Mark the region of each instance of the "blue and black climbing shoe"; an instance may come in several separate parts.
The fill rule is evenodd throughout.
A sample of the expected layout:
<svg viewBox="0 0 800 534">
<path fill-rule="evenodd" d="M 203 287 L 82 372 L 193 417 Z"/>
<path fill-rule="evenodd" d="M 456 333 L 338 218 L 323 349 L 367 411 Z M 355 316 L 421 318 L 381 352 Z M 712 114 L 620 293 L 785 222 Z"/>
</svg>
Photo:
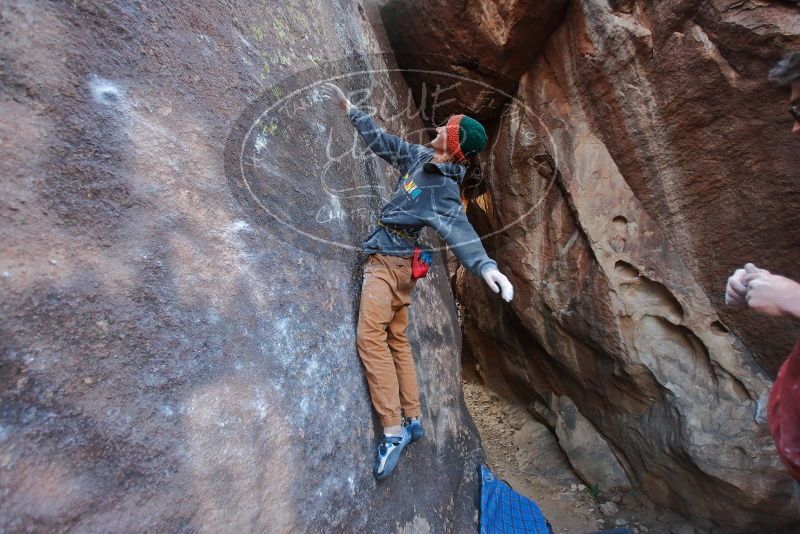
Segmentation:
<svg viewBox="0 0 800 534">
<path fill-rule="evenodd" d="M 420 418 L 405 418 L 403 422 L 403 427 L 410 433 L 411 442 L 415 442 L 424 436 L 424 429 L 421 424 Z"/>
<path fill-rule="evenodd" d="M 377 457 L 373 469 L 374 473 L 377 479 L 381 480 L 387 477 L 395 468 L 399 460 L 403 449 L 411 440 L 411 434 L 404 428 L 401 436 L 384 436 L 378 447 Z"/>
</svg>

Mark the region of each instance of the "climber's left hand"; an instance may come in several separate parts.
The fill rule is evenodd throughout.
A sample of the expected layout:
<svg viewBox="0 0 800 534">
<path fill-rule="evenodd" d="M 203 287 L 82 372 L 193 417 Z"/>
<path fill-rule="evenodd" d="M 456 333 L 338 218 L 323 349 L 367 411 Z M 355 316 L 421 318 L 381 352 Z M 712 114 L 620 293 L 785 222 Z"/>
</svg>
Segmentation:
<svg viewBox="0 0 800 534">
<path fill-rule="evenodd" d="M 482 275 L 487 284 L 495 293 L 500 292 L 504 301 L 509 302 L 513 299 L 513 287 L 506 276 L 496 269 L 489 269 Z"/>
</svg>

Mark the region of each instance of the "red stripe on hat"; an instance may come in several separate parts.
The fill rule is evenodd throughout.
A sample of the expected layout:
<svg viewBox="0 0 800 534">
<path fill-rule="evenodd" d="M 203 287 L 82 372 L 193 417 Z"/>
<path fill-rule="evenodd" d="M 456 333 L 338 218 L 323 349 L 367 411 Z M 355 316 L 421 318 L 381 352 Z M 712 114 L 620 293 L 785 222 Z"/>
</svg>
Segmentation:
<svg viewBox="0 0 800 534">
<path fill-rule="evenodd" d="M 466 159 L 460 147 L 459 136 L 460 122 L 463 116 L 461 113 L 450 117 L 446 125 L 447 139 L 447 144 L 448 150 L 452 156 L 454 161 L 460 162 Z"/>
</svg>

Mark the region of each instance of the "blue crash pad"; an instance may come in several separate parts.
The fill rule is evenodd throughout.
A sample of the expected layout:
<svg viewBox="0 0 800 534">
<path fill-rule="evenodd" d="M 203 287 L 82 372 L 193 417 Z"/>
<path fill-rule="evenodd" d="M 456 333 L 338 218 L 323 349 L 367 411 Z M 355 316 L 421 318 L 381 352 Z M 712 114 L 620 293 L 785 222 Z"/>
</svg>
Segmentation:
<svg viewBox="0 0 800 534">
<path fill-rule="evenodd" d="M 480 514 L 481 534 L 552 534 L 551 528 L 538 506 L 534 501 L 523 496 L 515 491 L 506 483 L 496 478 L 488 467 L 480 465 L 481 479 L 481 493 Z"/>
</svg>

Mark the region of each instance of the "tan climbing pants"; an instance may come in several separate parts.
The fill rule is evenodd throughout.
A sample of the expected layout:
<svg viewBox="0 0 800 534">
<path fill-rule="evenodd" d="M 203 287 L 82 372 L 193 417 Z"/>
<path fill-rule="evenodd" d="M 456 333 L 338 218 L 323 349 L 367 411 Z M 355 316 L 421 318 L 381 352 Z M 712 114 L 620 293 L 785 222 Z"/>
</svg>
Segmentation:
<svg viewBox="0 0 800 534">
<path fill-rule="evenodd" d="M 406 336 L 412 291 L 416 283 L 411 277 L 411 257 L 406 258 L 375 253 L 369 255 L 365 261 L 357 331 L 357 348 L 365 370 L 373 405 L 384 427 L 401 425 L 402 416 L 415 417 L 420 415 L 419 393 L 411 347 Z"/>
</svg>

